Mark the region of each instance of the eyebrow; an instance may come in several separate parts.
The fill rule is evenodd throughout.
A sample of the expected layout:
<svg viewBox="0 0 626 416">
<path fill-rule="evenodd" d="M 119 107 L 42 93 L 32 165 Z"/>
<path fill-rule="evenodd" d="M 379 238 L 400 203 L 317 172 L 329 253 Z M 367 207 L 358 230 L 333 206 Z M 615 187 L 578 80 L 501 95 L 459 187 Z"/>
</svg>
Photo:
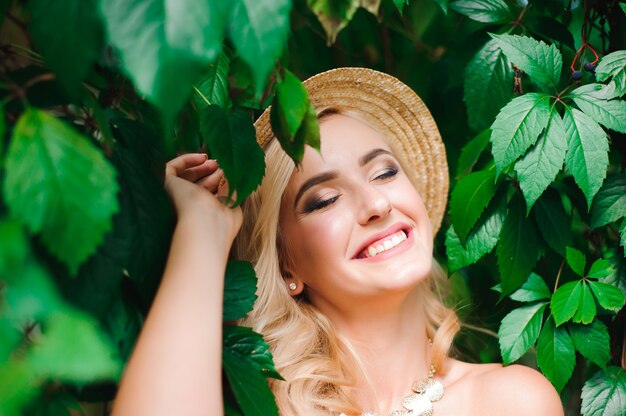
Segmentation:
<svg viewBox="0 0 626 416">
<path fill-rule="evenodd" d="M 308 189 L 309 189 L 317 185 L 337 178 L 338 176 L 337 171 L 328 171 L 314 176 L 306 181 L 300 188 L 294 200 L 294 209 L 303 195 Z M 372 160 L 381 155 L 387 155 L 394 156 L 390 151 L 381 148 L 377 148 L 370 151 L 364 155 L 359 160 L 359 166 L 364 166 Z"/>
</svg>

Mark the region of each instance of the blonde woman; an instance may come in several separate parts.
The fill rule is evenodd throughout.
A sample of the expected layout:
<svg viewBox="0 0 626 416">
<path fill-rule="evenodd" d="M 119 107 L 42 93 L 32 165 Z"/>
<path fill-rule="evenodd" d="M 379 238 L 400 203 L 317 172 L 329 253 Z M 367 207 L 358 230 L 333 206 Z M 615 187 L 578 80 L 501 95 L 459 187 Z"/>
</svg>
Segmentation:
<svg viewBox="0 0 626 416">
<path fill-rule="evenodd" d="M 433 236 L 441 224 L 448 191 L 448 175 L 444 148 L 432 116 L 414 92 L 395 78 L 366 68 L 344 68 L 317 75 L 305 82 L 311 101 L 318 111 L 321 136 L 321 154 L 307 147 L 301 167 L 296 168 L 271 134 L 268 111 L 256 122 L 257 139 L 266 151 L 267 170 L 261 187 L 243 203 L 243 210 L 227 208 L 219 200 L 225 195 L 220 168 L 203 154 L 187 154 L 168 162 L 165 185 L 179 215 L 166 270 L 158 293 L 127 368 L 114 407 L 114 415 L 223 415 L 221 383 L 221 309 L 225 265 L 233 241 L 238 257 L 253 262 L 258 278 L 258 300 L 243 324 L 263 334 L 272 351 L 276 367 L 285 380 L 270 382 L 282 415 L 550 415 L 563 414 L 558 393 L 540 373 L 525 367 L 465 363 L 449 357 L 450 345 L 460 325 L 455 313 L 444 305 L 446 277 L 433 258 Z"/>
</svg>

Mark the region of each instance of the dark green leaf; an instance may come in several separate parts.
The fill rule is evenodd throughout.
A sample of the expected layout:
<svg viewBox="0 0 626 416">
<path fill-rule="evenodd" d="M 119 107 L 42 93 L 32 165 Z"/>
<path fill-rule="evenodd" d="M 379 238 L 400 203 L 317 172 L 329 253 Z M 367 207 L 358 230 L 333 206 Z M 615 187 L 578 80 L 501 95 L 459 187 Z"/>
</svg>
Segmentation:
<svg viewBox="0 0 626 416">
<path fill-rule="evenodd" d="M 500 111 L 491 127 L 492 131 L 491 141 L 492 145 L 492 152 L 496 166 L 497 174 L 525 153 L 527 149 L 533 145 L 542 131 L 547 126 L 550 116 L 550 96 L 540 93 L 529 93 L 514 99 Z"/>
<path fill-rule="evenodd" d="M 43 0 L 32 0 L 28 2 L 31 19 L 31 29 L 34 42 L 42 53 L 48 67 L 54 71 L 58 80 L 72 97 L 78 97 L 82 88 L 81 82 L 91 69 L 92 65 L 99 57 L 104 44 L 103 28 L 96 0 L 68 0 L 63 2 Z"/>
<path fill-rule="evenodd" d="M 588 324 L 592 322 L 595 317 L 596 313 L 596 304 L 590 289 L 587 283 L 582 279 L 582 284 L 578 306 L 576 312 L 572 318 L 572 322 L 579 323 Z"/>
<path fill-rule="evenodd" d="M 582 289 L 582 281 L 573 281 L 565 284 L 558 288 L 551 298 L 551 312 L 557 326 L 559 326 L 573 317 L 579 305 Z"/>
<path fill-rule="evenodd" d="M 596 228 L 616 221 L 626 216 L 626 174 L 620 174 L 608 177 L 594 198 L 591 219 L 591 227 Z"/>
<path fill-rule="evenodd" d="M 484 23 L 501 23 L 513 19 L 513 14 L 504 0 L 458 0 L 452 3 L 449 3 L 449 7 L 459 13 L 468 17 L 473 20 Z"/>
<path fill-rule="evenodd" d="M 620 253 L 620 251 L 615 249 L 610 249 L 605 255 L 605 259 L 609 262 L 614 270 L 612 274 L 603 278 L 600 278 L 600 281 L 604 283 L 610 284 L 619 288 L 626 297 L 626 259 L 623 253 Z"/>
<path fill-rule="evenodd" d="M 489 142 L 491 131 L 490 129 L 486 129 L 477 135 L 464 145 L 461 152 L 457 166 L 457 172 L 456 176 L 457 180 L 470 173 L 477 161 Z"/>
<path fill-rule="evenodd" d="M 232 260 L 228 262 L 226 270 L 225 287 L 223 303 L 223 320 L 234 320 L 243 318 L 251 310 L 256 298 L 256 284 L 257 280 L 255 272 L 252 266 L 249 262 Z"/>
<path fill-rule="evenodd" d="M 626 253 L 626 218 L 624 221 L 623 219 L 620 228 L 620 244 L 625 250 Z"/>
<path fill-rule="evenodd" d="M 586 382 L 582 389 L 581 400 L 582 398 L 581 414 L 584 416 L 609 416 L 622 414 L 626 406 L 626 371 L 619 367 L 615 366 L 610 366 L 603 370 L 598 371 Z"/>
<path fill-rule="evenodd" d="M 611 129 L 622 133 L 626 133 L 626 101 L 617 99 L 608 100 L 595 97 L 593 93 L 585 93 L 579 89 L 573 91 L 570 95 L 581 110 L 595 121 Z M 591 84 L 597 86 L 597 92 L 602 86 L 602 84 Z M 584 86 L 583 88 L 590 86 Z"/>
<path fill-rule="evenodd" d="M 272 104 L 270 116 L 272 129 L 286 153 L 297 163 L 301 161 L 304 154 L 304 148 L 305 144 L 311 145 L 319 151 L 320 142 L 319 127 L 315 110 L 310 102 L 305 88 L 300 80 L 286 69 L 284 78 L 278 87 Z M 308 116 L 313 113 L 313 118 Z"/>
<path fill-rule="evenodd" d="M 558 42 L 570 48 L 575 50 L 573 35 L 568 29 L 566 25 L 551 17 L 542 15 L 538 16 L 530 16 L 526 15 L 524 19 L 524 23 L 530 30 L 535 35 L 541 38 L 545 38 L 553 41 L 554 42 Z"/>
<path fill-rule="evenodd" d="M 249 115 L 246 111 L 239 109 L 229 113 L 221 107 L 216 105 L 211 105 L 204 110 L 201 116 L 200 130 L 213 156 L 217 159 L 227 178 L 230 193 L 236 190 L 237 194 L 237 205 L 241 203 L 260 183 L 265 171 L 265 164 L 264 153 L 256 141 L 255 130 Z"/>
<path fill-rule="evenodd" d="M 605 177 L 608 165 L 608 142 L 606 134 L 598 124 L 585 114 L 576 109 L 566 106 L 564 117 L 564 121 L 568 143 L 568 149 L 565 161 L 566 165 L 572 174 L 576 182 L 586 196 L 588 206 L 589 208 L 594 197 L 600 188 Z"/>
<path fill-rule="evenodd" d="M 109 306 L 108 312 L 104 318 L 103 325 L 117 351 L 117 355 L 126 363 L 134 347 L 143 324 L 143 317 L 137 306 L 120 296 L 114 300 Z"/>
<path fill-rule="evenodd" d="M 52 313 L 62 307 L 63 303 L 53 282 L 49 273 L 31 258 L 26 266 L 20 270 L 19 278 L 10 281 L 6 289 L 5 301 L 9 311 L 9 316 L 17 322 L 30 322 L 47 318 Z"/>
<path fill-rule="evenodd" d="M 10 282 L 17 279 L 24 267 L 30 260 L 30 252 L 26 236 L 22 226 L 18 221 L 6 219 L 0 220 L 0 279 Z"/>
<path fill-rule="evenodd" d="M 529 276 L 527 280 L 520 289 L 517 290 L 510 295 L 511 299 L 521 302 L 531 302 L 550 298 L 550 290 L 542 278 L 533 272 Z"/>
<path fill-rule="evenodd" d="M 291 0 L 278 0 L 270 2 L 253 0 L 240 0 L 234 5 L 229 28 L 229 35 L 235 46 L 238 54 L 253 70 L 257 93 L 263 90 L 268 75 L 281 55 L 285 46 L 289 30 L 289 17 L 292 5 Z M 227 8 L 228 2 L 223 2 Z M 222 3 L 220 0 L 215 1 Z"/>
<path fill-rule="evenodd" d="M 540 331 L 545 307 L 547 303 L 537 303 L 515 309 L 503 318 L 498 333 L 501 353 L 504 365 L 509 364 L 520 358 L 536 341 Z"/>
<path fill-rule="evenodd" d="M 495 194 L 496 189 L 495 180 L 495 172 L 492 170 L 485 170 L 472 173 L 466 176 L 457 183 L 451 195 L 450 207 L 450 218 L 458 237 L 464 242 L 478 219 Z"/>
<path fill-rule="evenodd" d="M 575 352 L 574 345 L 567 331 L 561 327 L 555 327 L 552 319 L 548 318 L 545 323 L 537 342 L 537 362 L 542 372 L 551 382 L 559 393 L 571 377 L 575 364 Z"/>
<path fill-rule="evenodd" d="M 591 266 L 587 275 L 588 278 L 605 279 L 611 276 L 615 271 L 614 267 L 608 260 L 604 259 L 597 259 Z"/>
<path fill-rule="evenodd" d="M 624 305 L 625 301 L 625 297 L 619 288 L 609 284 L 601 282 L 589 281 L 591 288 L 599 303 L 603 308 L 617 313 Z"/>
<path fill-rule="evenodd" d="M 282 380 L 282 378 L 275 369 L 271 353 L 268 345 L 260 334 L 256 333 L 249 328 L 236 326 L 224 326 L 224 337 L 223 341 L 225 350 L 228 350 L 233 353 L 239 355 L 245 360 L 250 360 L 258 371 L 265 377 L 269 377 Z"/>
<path fill-rule="evenodd" d="M 449 0 L 434 0 L 440 7 L 442 11 L 446 14 L 448 13 Z M 406 0 L 407 2 L 408 4 L 408 0 Z"/>
<path fill-rule="evenodd" d="M 595 320 L 589 325 L 574 324 L 568 325 L 568 329 L 575 348 L 578 351 L 586 358 L 600 367 L 604 368 L 610 358 L 610 339 L 607 327 L 600 320 Z"/>
<path fill-rule="evenodd" d="M 334 43 L 338 34 L 352 19 L 362 0 L 306 0 L 311 10 L 316 16 L 327 35 L 327 45 L 329 46 Z"/>
<path fill-rule="evenodd" d="M 572 236 L 570 222 L 571 220 L 565 211 L 562 203 L 558 197 L 553 197 L 548 193 L 544 193 L 533 207 L 533 212 L 540 231 L 543 237 L 550 247 L 552 247 L 558 254 L 564 255 L 566 246 L 571 244 Z"/>
<path fill-rule="evenodd" d="M 197 110 L 200 112 L 210 105 L 216 104 L 224 108 L 228 108 L 231 104 L 229 95 L 228 84 L 228 75 L 230 59 L 224 52 L 220 52 L 215 62 L 210 65 L 208 70 L 204 74 L 194 89 L 193 100 Z"/>
<path fill-rule="evenodd" d="M 49 251 L 67 264 L 72 274 L 76 273 L 79 267 L 96 249 L 103 239 L 105 233 L 111 229 L 111 217 L 119 209 L 116 195 L 118 188 L 115 178 L 115 171 L 102 154 L 92 143 L 72 128 L 41 110 L 29 109 L 21 116 L 14 130 L 6 161 L 7 172 L 4 183 L 4 194 L 12 215 L 27 225 L 31 231 L 40 234 Z"/>
<path fill-rule="evenodd" d="M 394 3 L 400 14 L 404 13 L 403 12 L 404 7 L 407 5 L 409 0 L 394 0 Z"/>
<path fill-rule="evenodd" d="M 626 93 L 626 50 L 619 50 L 604 56 L 599 63 L 595 70 L 596 79 L 601 82 L 606 80 L 612 77 L 612 82 L 615 86 L 617 95 L 620 96 Z"/>
<path fill-rule="evenodd" d="M 501 35 L 489 34 L 495 39 L 502 50 L 509 60 L 521 68 L 533 81 L 546 90 L 553 92 L 558 85 L 561 73 L 562 65 L 562 57 L 560 52 L 554 44 L 548 45 L 541 41 L 538 41 L 530 37 L 505 34 Z"/>
<path fill-rule="evenodd" d="M 584 254 L 578 250 L 572 247 L 566 247 L 566 257 L 567 263 L 574 272 L 580 276 L 584 276 L 585 267 L 586 263 L 586 258 Z"/>
<path fill-rule="evenodd" d="M 545 190 L 549 184 L 553 182 L 557 174 L 562 168 L 567 148 L 567 143 L 563 121 L 555 107 L 553 107 L 550 114 L 550 118 L 547 128 L 540 136 L 535 146 L 528 151 L 523 157 L 516 162 L 515 169 L 518 174 L 519 183 L 525 199 L 528 214 L 535 202 Z"/>
<path fill-rule="evenodd" d="M 518 200 L 514 199 L 511 207 L 502 227 L 499 238 L 499 243 L 496 250 L 499 271 L 502 284 L 503 296 L 511 293 L 520 287 L 523 282 L 527 279 L 538 259 L 538 237 L 534 223 L 524 216 L 523 204 Z"/>
</svg>

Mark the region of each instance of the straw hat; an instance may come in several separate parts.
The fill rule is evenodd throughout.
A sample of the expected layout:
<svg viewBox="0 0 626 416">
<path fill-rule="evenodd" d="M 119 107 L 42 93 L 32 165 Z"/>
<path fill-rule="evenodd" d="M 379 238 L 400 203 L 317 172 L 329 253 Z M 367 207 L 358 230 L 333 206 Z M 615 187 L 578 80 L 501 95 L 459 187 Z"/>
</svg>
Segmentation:
<svg viewBox="0 0 626 416">
<path fill-rule="evenodd" d="M 435 122 L 427 107 L 414 91 L 396 78 L 381 72 L 365 68 L 338 68 L 314 76 L 304 81 L 311 102 L 316 109 L 332 107 L 355 111 L 364 116 L 381 133 L 386 137 L 393 152 L 408 169 L 407 174 L 412 180 L 423 199 L 433 227 L 433 235 L 439 230 L 446 206 L 449 182 L 448 169 L 444 145 Z M 255 123 L 258 144 L 264 147 L 274 136 L 271 127 L 268 107 Z"/>
</svg>

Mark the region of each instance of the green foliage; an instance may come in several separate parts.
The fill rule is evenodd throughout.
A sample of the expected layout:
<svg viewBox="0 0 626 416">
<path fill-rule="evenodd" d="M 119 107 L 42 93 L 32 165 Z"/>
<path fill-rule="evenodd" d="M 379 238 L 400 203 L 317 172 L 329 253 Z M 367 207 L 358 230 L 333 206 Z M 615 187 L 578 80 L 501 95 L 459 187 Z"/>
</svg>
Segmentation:
<svg viewBox="0 0 626 416">
<path fill-rule="evenodd" d="M 626 51 L 616 51 L 605 56 L 600 62 L 595 71 L 596 79 L 601 82 L 611 78 L 611 84 L 615 87 L 617 96 L 621 96 L 626 94 Z"/>
<path fill-rule="evenodd" d="M 545 323 L 537 341 L 537 362 L 539 367 L 545 376 L 549 379 L 556 389 L 560 392 L 570 378 L 573 372 L 575 364 L 575 354 L 574 345 L 567 331 L 562 327 L 555 327 L 553 320 L 548 318 Z"/>
<path fill-rule="evenodd" d="M 450 212 L 450 218 L 457 234 L 461 241 L 465 241 L 470 231 L 494 195 L 496 190 L 495 179 L 495 172 L 491 170 L 474 172 L 466 176 L 458 182 L 451 196 L 451 202 L 452 208 Z"/>
<path fill-rule="evenodd" d="M 509 313 L 503 320 L 498 333 L 503 362 L 509 364 L 517 360 L 535 343 L 540 332 L 543 313 L 547 303 L 541 302 L 518 308 Z"/>
<path fill-rule="evenodd" d="M 529 276 L 527 280 L 520 289 L 517 290 L 510 295 L 511 299 L 521 302 L 532 302 L 547 299 L 549 299 L 551 295 L 549 288 L 540 276 L 533 272 Z"/>
<path fill-rule="evenodd" d="M 458 0 L 449 4 L 449 8 L 468 17 L 473 20 L 484 23 L 499 23 L 504 22 L 513 18 L 511 11 L 504 0 Z"/>
<path fill-rule="evenodd" d="M 584 416 L 594 416 L 615 415 L 619 414 L 623 411 L 626 400 L 626 372 L 619 367 L 611 366 L 596 372 L 585 384 L 582 390 L 582 405 L 581 414 Z"/>
<path fill-rule="evenodd" d="M 599 192 L 595 195 L 592 212 L 591 227 L 596 228 L 614 222 L 626 216 L 626 175 L 617 175 L 607 178 Z"/>
<path fill-rule="evenodd" d="M 251 309 L 257 297 L 255 293 L 256 283 L 256 276 L 251 264 L 247 262 L 239 261 L 231 261 L 227 264 L 225 283 L 223 315 L 223 320 L 234 320 L 243 318 Z"/>
<path fill-rule="evenodd" d="M 600 320 L 595 320 L 589 325 L 572 324 L 568 326 L 568 330 L 576 350 L 583 356 L 600 367 L 605 367 L 610 357 L 610 339 L 608 329 Z"/>
</svg>

